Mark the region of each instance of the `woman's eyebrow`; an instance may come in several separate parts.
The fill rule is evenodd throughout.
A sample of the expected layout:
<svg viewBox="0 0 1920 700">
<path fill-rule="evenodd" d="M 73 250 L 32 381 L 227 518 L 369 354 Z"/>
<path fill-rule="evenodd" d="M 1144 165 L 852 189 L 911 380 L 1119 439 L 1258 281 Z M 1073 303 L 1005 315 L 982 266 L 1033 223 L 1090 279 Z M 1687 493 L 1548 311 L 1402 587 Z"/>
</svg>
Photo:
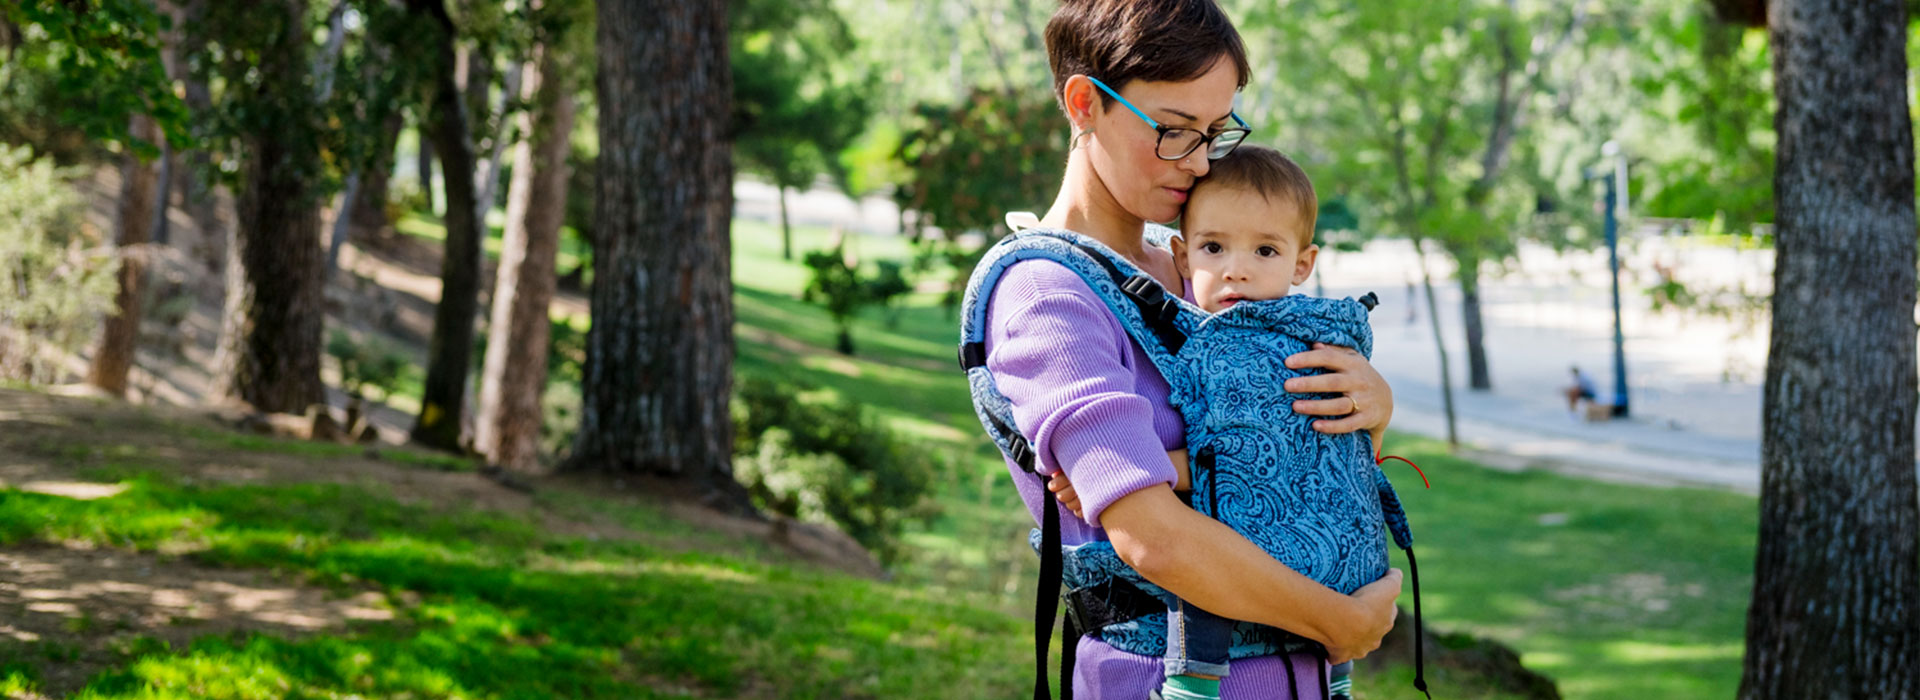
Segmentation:
<svg viewBox="0 0 1920 700">
<path fill-rule="evenodd" d="M 1202 123 L 1198 117 L 1192 114 L 1183 111 L 1168 107 L 1159 107 L 1157 111 L 1173 115 L 1190 123 Z M 1211 122 L 1216 125 L 1230 120 L 1228 116 L 1223 116 Z"/>
</svg>

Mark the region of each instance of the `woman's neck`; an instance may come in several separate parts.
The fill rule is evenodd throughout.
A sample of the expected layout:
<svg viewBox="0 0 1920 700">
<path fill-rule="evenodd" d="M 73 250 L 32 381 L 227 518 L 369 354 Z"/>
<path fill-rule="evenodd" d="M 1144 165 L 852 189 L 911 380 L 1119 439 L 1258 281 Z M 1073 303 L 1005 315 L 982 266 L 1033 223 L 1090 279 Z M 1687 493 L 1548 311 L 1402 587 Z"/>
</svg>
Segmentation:
<svg viewBox="0 0 1920 700">
<path fill-rule="evenodd" d="M 1144 220 L 1125 211 L 1114 198 L 1091 164 L 1087 149 L 1076 149 L 1071 153 L 1062 186 L 1055 201 L 1041 221 L 1044 226 L 1067 229 L 1091 237 L 1131 260 L 1144 261 Z"/>
</svg>

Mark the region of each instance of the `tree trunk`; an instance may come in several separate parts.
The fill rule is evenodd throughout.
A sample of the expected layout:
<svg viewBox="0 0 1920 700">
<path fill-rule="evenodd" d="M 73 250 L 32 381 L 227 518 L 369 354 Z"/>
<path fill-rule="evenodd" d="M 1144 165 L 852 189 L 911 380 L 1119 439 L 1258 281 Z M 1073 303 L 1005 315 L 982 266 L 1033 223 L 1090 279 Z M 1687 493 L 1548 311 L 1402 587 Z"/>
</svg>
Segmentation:
<svg viewBox="0 0 1920 700">
<path fill-rule="evenodd" d="M 525 70 L 523 66 L 515 65 L 508 70 L 503 79 L 504 90 L 495 112 L 500 116 L 497 127 L 493 129 L 488 141 L 490 151 L 485 161 L 475 167 L 479 177 L 476 186 L 478 211 L 477 215 L 484 228 L 486 215 L 496 200 L 503 153 L 514 136 L 510 123 L 505 117 L 510 111 L 510 96 L 520 94 Z"/>
<path fill-rule="evenodd" d="M 1457 275 L 1461 284 L 1463 321 L 1469 370 L 1469 389 L 1476 391 L 1491 391 L 1491 384 L 1484 339 L 1484 329 L 1479 291 L 1478 260 L 1456 254 L 1455 258 L 1459 263 Z"/>
<path fill-rule="evenodd" d="M 1456 414 L 1452 391 L 1450 362 L 1437 311 L 1437 303 L 1432 284 L 1432 273 L 1428 270 L 1424 243 L 1422 237 L 1414 236 L 1413 240 L 1418 258 L 1440 370 L 1440 380 L 1449 447 L 1457 447 L 1459 443 L 1456 424 Z M 1416 231 L 1416 222 L 1403 222 L 1406 231 Z"/>
<path fill-rule="evenodd" d="M 313 186 L 320 166 L 313 97 L 306 83 L 311 71 L 304 28 L 306 0 L 284 0 L 287 29 L 261 57 L 262 89 L 276 92 L 245 97 L 257 112 L 256 130 L 243 135 L 242 188 L 237 203 L 237 227 L 227 252 L 227 294 L 221 353 L 222 392 L 269 412 L 302 412 L 324 397 L 319 374 L 323 323 L 323 252 L 319 239 L 320 218 Z"/>
<path fill-rule="evenodd" d="M 435 19 L 440 34 L 431 38 L 436 44 L 437 61 L 431 123 L 434 148 L 440 154 L 446 198 L 444 221 L 446 233 L 441 280 L 441 297 L 436 307 L 421 413 L 412 432 L 413 439 L 432 447 L 459 451 L 479 292 L 481 239 L 474 195 L 474 158 L 461 94 L 455 83 L 454 28 L 441 0 L 411 0 L 410 7 Z"/>
<path fill-rule="evenodd" d="M 198 248 L 189 251 L 212 272 L 224 271 L 230 234 L 219 215 L 218 197 L 213 183 L 211 158 L 206 149 L 187 152 L 184 159 L 175 160 L 173 189 L 179 190 L 182 207 L 198 233 Z M 198 55 L 205 50 L 205 32 L 196 29 L 205 14 L 208 0 L 189 0 L 183 4 L 174 4 L 171 16 L 181 36 L 175 52 L 180 56 Z M 184 102 L 194 122 L 204 123 L 213 120 L 211 92 L 207 82 L 190 70 L 183 70 L 176 78 L 182 81 Z"/>
<path fill-rule="evenodd" d="M 106 318 L 101 342 L 91 359 L 88 377 L 90 383 L 116 397 L 125 396 L 128 376 L 134 359 L 141 315 L 141 290 L 144 278 L 145 257 L 139 248 L 149 242 L 156 208 L 157 163 L 144 162 L 129 148 L 123 156 L 122 173 L 123 181 L 118 209 L 116 242 L 121 260 L 114 312 Z M 161 140 L 156 121 L 146 115 L 137 115 L 131 118 L 130 136 L 150 142 Z"/>
<path fill-rule="evenodd" d="M 537 470 L 540 431 L 543 417 L 541 398 L 546 384 L 550 328 L 549 306 L 555 293 L 557 247 L 564 217 L 567 183 L 566 160 L 575 107 L 552 47 L 536 47 L 534 65 L 521 68 L 530 77 L 524 89 L 533 107 L 519 116 L 519 130 L 528 136 L 515 146 L 500 264 L 497 271 L 476 428 L 476 450 L 496 464 L 517 471 Z"/>
<path fill-rule="evenodd" d="M 1907 109 L 1906 17 L 1901 0 L 1773 0 L 1768 15 L 1777 100 L 1776 265 L 1769 357 L 1764 391 L 1760 530 L 1740 698 L 1915 698 L 1920 690 L 1920 612 L 1913 594 L 1920 586 L 1920 503 L 1916 503 L 1915 452 L 1916 384 L 1914 327 L 1916 232 L 1913 134 Z"/>
<path fill-rule="evenodd" d="M 388 224 L 386 213 L 387 194 L 398 134 L 405 121 L 397 110 L 388 115 L 382 127 L 382 139 L 376 147 L 376 152 L 381 154 L 377 161 L 362 171 L 349 176 L 341 197 L 327 249 L 326 266 L 329 276 L 338 266 L 339 251 L 346 242 L 357 237 L 361 240 L 368 240 L 380 234 Z"/>
<path fill-rule="evenodd" d="M 731 470 L 732 427 L 728 409 L 734 351 L 730 270 L 731 148 L 724 121 L 711 116 L 731 113 L 725 1 L 622 0 L 598 3 L 599 184 L 591 307 L 594 321 L 588 337 L 581 426 L 569 468 L 673 475 L 707 491 L 713 503 L 744 510 L 749 502 Z"/>
<path fill-rule="evenodd" d="M 792 242 L 787 195 L 787 188 L 783 186 L 778 186 L 778 198 L 782 236 L 783 252 L 783 260 L 793 260 Z"/>
<path fill-rule="evenodd" d="M 417 153 L 416 155 L 417 171 L 428 214 L 436 213 L 436 208 L 433 184 L 434 156 L 429 128 L 424 124 L 419 128 Z"/>
</svg>

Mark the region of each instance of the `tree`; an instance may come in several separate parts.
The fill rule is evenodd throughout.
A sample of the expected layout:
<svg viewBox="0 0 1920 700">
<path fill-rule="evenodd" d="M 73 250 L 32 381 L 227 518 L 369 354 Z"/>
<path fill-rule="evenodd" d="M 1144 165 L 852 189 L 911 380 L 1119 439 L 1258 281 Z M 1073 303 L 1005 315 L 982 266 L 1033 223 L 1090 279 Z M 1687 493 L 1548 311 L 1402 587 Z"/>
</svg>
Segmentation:
<svg viewBox="0 0 1920 700">
<path fill-rule="evenodd" d="M 203 27 L 226 48 L 217 67 L 227 84 L 226 118 L 234 121 L 241 148 L 241 182 L 236 207 L 238 227 L 228 248 L 226 310 L 217 365 L 222 391 L 267 412 L 300 412 L 324 398 L 319 373 L 322 348 L 324 255 L 319 239 L 323 127 L 312 79 L 306 0 L 279 0 L 266 3 L 208 3 Z"/>
<path fill-rule="evenodd" d="M 114 396 L 124 396 L 135 352 L 141 316 L 141 297 L 145 273 L 144 244 L 148 243 L 155 219 L 157 181 L 159 175 L 156 163 L 148 162 L 130 150 L 122 156 L 122 188 L 116 216 L 116 244 L 122 255 L 114 311 L 107 316 L 99 345 L 91 358 L 88 377 L 90 383 Z M 158 125 L 147 115 L 134 115 L 128 130 L 132 137 L 152 143 L 159 140 Z"/>
<path fill-rule="evenodd" d="M 733 125 L 736 157 L 743 166 L 766 175 L 778 189 L 784 260 L 793 257 L 787 201 L 788 189 L 809 187 L 821 173 L 831 173 L 844 185 L 848 178 L 838 156 L 863 132 L 871 112 L 868 95 L 876 90 L 872 81 L 860 82 L 835 78 L 836 63 L 853 48 L 853 38 L 843 18 L 824 0 L 754 0 L 734 3 L 730 40 L 730 56 L 734 77 Z"/>
<path fill-rule="evenodd" d="M 1908 108 L 1907 24 L 1902 0 L 1772 0 L 1767 12 L 1777 100 L 1776 261 L 1770 347 L 1764 391 L 1760 530 L 1740 697 L 1745 698 L 1920 697 L 1920 612 L 1912 593 L 1920 586 L 1920 504 L 1916 504 L 1915 453 L 1916 385 L 1915 363 L 1916 239 L 1914 135 Z M 1871 410 L 1860 410 L 1863 397 L 1871 397 Z"/>
<path fill-rule="evenodd" d="M 978 89 L 955 105 L 928 103 L 916 107 L 916 127 L 904 136 L 896 157 L 911 166 L 910 179 L 894 193 L 900 209 L 919 213 L 911 233 L 927 256 L 944 258 L 955 272 L 944 302 L 949 309 L 956 309 L 967 278 L 986 245 L 968 249 L 959 242 L 963 233 L 987 233 L 988 243 L 1007 232 L 1002 219 L 1006 211 L 1042 209 L 1050 204 L 1063 175 L 1068 149 L 1060 125 L 1060 114 L 1050 93 L 1018 92 Z M 927 227 L 938 227 L 941 235 L 933 236 Z"/>
<path fill-rule="evenodd" d="M 457 32 L 442 0 L 409 0 L 408 7 L 414 15 L 432 20 L 429 41 L 435 51 L 430 126 L 432 146 L 440 158 L 446 195 L 445 222 L 446 234 L 441 276 L 441 296 L 435 312 L 421 412 L 412 431 L 413 440 L 446 450 L 460 450 L 481 272 L 481 232 L 475 188 L 475 160 L 462 95 L 455 81 L 456 61 L 454 46 Z"/>
<path fill-rule="evenodd" d="M 487 347 L 483 362 L 475 448 L 493 463 L 522 472 L 536 468 L 542 413 L 541 397 L 547 380 L 550 323 L 548 308 L 556 291 L 556 258 L 567 193 L 567 159 L 574 119 L 571 57 L 577 55 L 566 36 L 576 19 L 567 13 L 585 14 L 583 4 L 566 0 L 548 0 L 537 5 L 536 23 L 543 28 L 522 71 L 530 77 L 522 88 L 531 106 L 519 116 L 519 129 L 525 136 L 515 147 L 502 252 L 495 283 Z"/>
<path fill-rule="evenodd" d="M 581 424 L 568 469 L 653 474 L 679 479 L 720 504 L 744 510 L 749 500 L 731 473 L 732 430 L 728 405 L 734 352 L 730 268 L 731 148 L 722 115 L 731 114 L 731 78 L 727 56 L 726 3 L 721 0 L 612 0 L 598 3 L 599 195 L 595 214 L 594 273 Z"/>
</svg>

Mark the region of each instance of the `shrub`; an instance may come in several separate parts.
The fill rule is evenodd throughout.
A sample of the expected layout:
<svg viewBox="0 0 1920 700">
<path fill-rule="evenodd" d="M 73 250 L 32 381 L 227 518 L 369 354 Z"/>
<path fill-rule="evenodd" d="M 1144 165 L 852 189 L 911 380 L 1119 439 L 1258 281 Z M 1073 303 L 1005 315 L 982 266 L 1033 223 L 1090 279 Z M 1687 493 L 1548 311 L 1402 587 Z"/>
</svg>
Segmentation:
<svg viewBox="0 0 1920 700">
<path fill-rule="evenodd" d="M 0 378 L 47 384 L 60 379 L 59 362 L 42 354 L 48 349 L 67 354 L 77 353 L 91 338 L 103 314 L 113 309 L 119 263 L 113 250 L 99 245 L 82 225 L 83 203 L 67 181 L 67 173 L 55 169 L 49 159 L 34 160 L 27 149 L 0 145 Z"/>
<path fill-rule="evenodd" d="M 739 381 L 733 405 L 736 477 L 749 489 L 761 507 L 791 518 L 833 522 L 888 564 L 899 554 L 896 540 L 906 520 L 931 516 L 928 497 L 939 457 L 912 448 L 852 400 L 803 401 L 799 387 L 750 376 Z"/>
</svg>

